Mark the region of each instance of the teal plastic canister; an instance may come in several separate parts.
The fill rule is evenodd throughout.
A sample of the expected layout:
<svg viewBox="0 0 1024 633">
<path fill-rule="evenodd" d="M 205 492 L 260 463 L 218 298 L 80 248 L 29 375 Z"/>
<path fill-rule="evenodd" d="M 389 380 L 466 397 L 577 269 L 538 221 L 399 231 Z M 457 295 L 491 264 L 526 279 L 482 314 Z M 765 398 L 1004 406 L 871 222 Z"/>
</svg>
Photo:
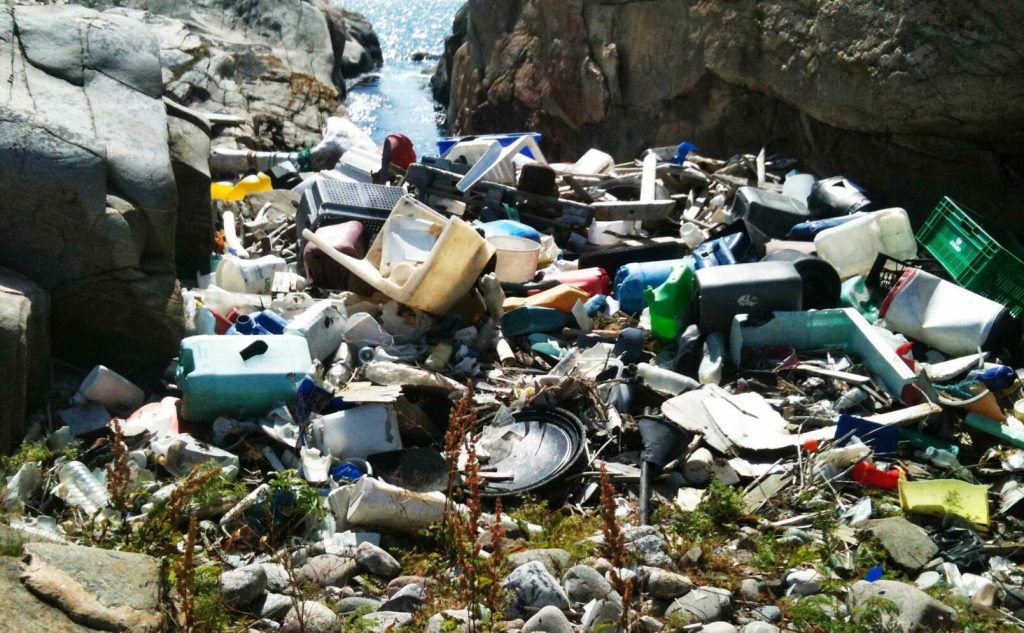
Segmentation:
<svg viewBox="0 0 1024 633">
<path fill-rule="evenodd" d="M 264 336 L 192 336 L 182 341 L 177 372 L 177 383 L 182 392 L 181 415 L 186 420 L 196 422 L 211 422 L 221 415 L 241 419 L 262 415 L 276 407 L 293 401 L 298 383 L 314 370 L 306 339 L 296 336 Z"/>
</svg>

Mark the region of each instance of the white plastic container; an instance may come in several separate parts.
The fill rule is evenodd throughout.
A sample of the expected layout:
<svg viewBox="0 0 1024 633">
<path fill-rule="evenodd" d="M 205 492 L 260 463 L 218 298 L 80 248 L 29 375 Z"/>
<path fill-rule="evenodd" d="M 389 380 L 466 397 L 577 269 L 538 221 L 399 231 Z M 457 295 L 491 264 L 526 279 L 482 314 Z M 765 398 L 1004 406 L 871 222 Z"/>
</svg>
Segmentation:
<svg viewBox="0 0 1024 633">
<path fill-rule="evenodd" d="M 237 474 L 239 466 L 239 457 L 234 454 L 207 443 L 198 441 L 189 434 L 177 434 L 179 435 L 165 437 L 153 442 L 151 448 L 159 463 L 163 465 L 166 470 L 176 477 L 183 477 L 189 474 L 194 468 L 209 462 L 214 462 L 223 469 L 223 475 L 228 479 L 234 479 Z"/>
<path fill-rule="evenodd" d="M 513 283 L 523 283 L 532 281 L 536 274 L 540 253 L 540 243 L 526 238 L 514 236 L 493 236 L 486 239 L 496 250 L 497 259 L 495 273 L 500 282 Z"/>
<path fill-rule="evenodd" d="M 821 232 L 816 237 L 814 242 L 818 256 L 832 265 L 844 280 L 857 275 L 868 275 L 879 253 L 900 260 L 914 259 L 917 255 L 917 244 L 907 212 L 901 208 L 891 208 L 872 213 Z"/>
<path fill-rule="evenodd" d="M 347 312 L 343 303 L 329 300 L 323 300 L 301 314 L 286 326 L 284 333 L 288 335 L 300 336 L 306 339 L 312 358 L 323 361 L 335 354 L 342 342 L 347 322 Z"/>
<path fill-rule="evenodd" d="M 214 283 L 219 287 L 230 292 L 260 294 L 267 294 L 271 292 L 272 284 L 275 273 L 288 271 L 288 264 L 284 259 L 271 255 L 252 260 L 228 255 L 221 259 L 214 276 Z"/>
<path fill-rule="evenodd" d="M 446 505 L 446 499 L 442 493 L 417 493 L 368 477 L 363 477 L 353 487 L 347 510 L 347 521 L 351 526 L 384 527 L 413 534 L 442 520 Z"/>
<path fill-rule="evenodd" d="M 615 163 L 614 158 L 610 155 L 597 149 L 591 148 L 578 160 L 565 171 L 575 174 L 604 174 L 614 170 Z"/>
<path fill-rule="evenodd" d="M 273 300 L 272 296 L 265 294 L 251 294 L 231 292 L 212 284 L 208 287 L 196 292 L 198 299 L 207 307 L 225 316 L 234 308 L 244 314 L 262 310 L 270 306 Z"/>
<path fill-rule="evenodd" d="M 83 404 L 87 402 L 93 402 L 101 404 L 110 409 L 134 410 L 140 407 L 145 401 L 145 394 L 141 389 L 119 374 L 104 366 L 98 364 L 84 379 L 73 399 L 76 404 Z"/>
<path fill-rule="evenodd" d="M 395 415 L 392 408 L 378 404 L 374 404 L 342 411 L 325 416 L 316 421 L 312 426 L 314 442 L 324 452 L 342 461 L 353 459 L 364 459 L 371 455 L 402 449 L 402 443 Z"/>
<path fill-rule="evenodd" d="M 658 367 L 649 363 L 642 363 L 637 366 L 637 375 L 644 384 L 651 389 L 664 395 L 675 396 L 687 391 L 698 389 L 701 387 L 700 383 L 685 375 L 669 370 Z"/>
</svg>

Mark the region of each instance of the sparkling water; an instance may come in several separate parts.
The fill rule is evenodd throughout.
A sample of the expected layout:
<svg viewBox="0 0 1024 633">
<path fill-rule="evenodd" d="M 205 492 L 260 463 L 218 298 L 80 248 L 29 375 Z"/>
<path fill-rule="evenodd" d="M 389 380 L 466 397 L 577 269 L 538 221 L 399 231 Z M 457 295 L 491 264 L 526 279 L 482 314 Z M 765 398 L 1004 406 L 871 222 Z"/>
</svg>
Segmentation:
<svg viewBox="0 0 1024 633">
<path fill-rule="evenodd" d="M 430 91 L 429 80 L 444 49 L 444 41 L 450 32 L 453 18 L 465 0 L 337 0 L 338 6 L 364 14 L 373 25 L 381 41 L 385 63 L 379 75 L 367 79 L 351 89 L 346 103 L 351 120 L 369 132 L 378 144 L 390 133 L 397 132 L 405 134 L 413 141 L 418 155 L 437 155 L 436 143 L 443 114 L 436 107 Z M 427 53 L 427 58 L 420 62 L 411 61 L 414 53 Z"/>
</svg>

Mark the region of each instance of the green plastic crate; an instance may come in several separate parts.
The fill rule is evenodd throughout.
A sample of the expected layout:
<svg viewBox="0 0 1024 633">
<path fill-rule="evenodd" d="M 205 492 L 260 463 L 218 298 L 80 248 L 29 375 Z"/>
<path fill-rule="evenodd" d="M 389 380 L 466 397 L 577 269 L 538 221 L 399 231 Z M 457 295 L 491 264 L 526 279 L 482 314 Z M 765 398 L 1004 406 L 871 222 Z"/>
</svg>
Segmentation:
<svg viewBox="0 0 1024 633">
<path fill-rule="evenodd" d="M 1024 248 L 1011 234 L 983 224 L 979 216 L 947 197 L 942 200 L 916 235 L 917 239 L 943 266 L 957 283 L 970 290 L 1008 307 L 1015 316 L 1020 316 L 1024 309 Z"/>
</svg>

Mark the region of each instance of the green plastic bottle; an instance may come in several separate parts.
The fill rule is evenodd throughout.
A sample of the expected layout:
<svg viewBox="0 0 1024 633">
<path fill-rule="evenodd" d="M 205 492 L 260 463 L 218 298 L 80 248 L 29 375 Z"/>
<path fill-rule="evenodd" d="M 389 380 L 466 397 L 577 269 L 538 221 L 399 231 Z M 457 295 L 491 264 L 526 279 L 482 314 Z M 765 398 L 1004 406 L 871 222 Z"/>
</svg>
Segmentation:
<svg viewBox="0 0 1024 633">
<path fill-rule="evenodd" d="M 650 311 L 651 324 L 653 334 L 660 339 L 673 341 L 679 336 L 679 317 L 684 315 L 696 291 L 696 281 L 694 271 L 688 266 L 684 265 L 673 271 L 669 277 L 662 285 L 655 289 L 649 287 L 644 290 L 644 296 Z"/>
</svg>

